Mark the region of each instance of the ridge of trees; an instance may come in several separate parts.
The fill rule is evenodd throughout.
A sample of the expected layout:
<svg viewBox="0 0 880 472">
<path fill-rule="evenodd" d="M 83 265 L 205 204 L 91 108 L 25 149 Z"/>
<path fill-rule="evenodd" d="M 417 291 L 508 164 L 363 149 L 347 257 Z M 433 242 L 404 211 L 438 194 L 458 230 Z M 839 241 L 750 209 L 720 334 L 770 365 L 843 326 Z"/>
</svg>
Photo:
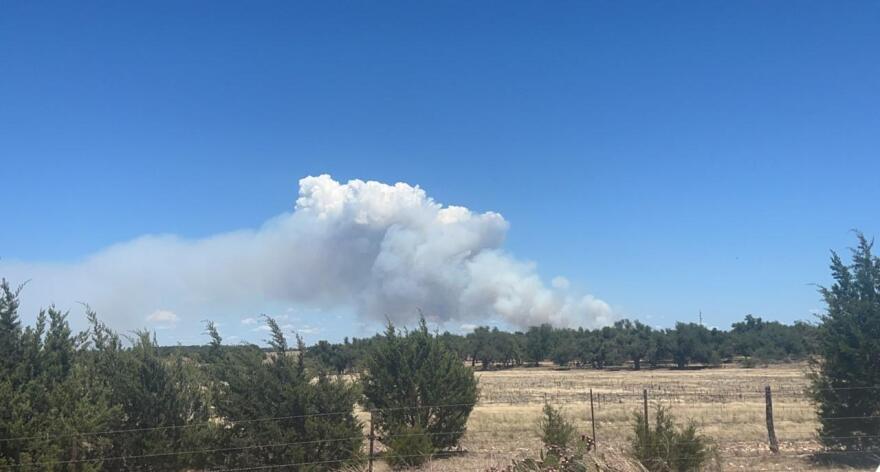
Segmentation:
<svg viewBox="0 0 880 472">
<path fill-rule="evenodd" d="M 591 330 L 582 328 L 555 328 L 547 324 L 530 328 L 523 332 L 507 332 L 494 327 L 482 326 L 465 335 L 446 332 L 438 335 L 459 357 L 461 361 L 483 370 L 532 365 L 551 360 L 556 366 L 602 369 L 610 367 L 627 367 L 637 370 L 647 366 L 653 368 L 685 368 L 692 365 L 713 366 L 728 362 L 739 361 L 748 366 L 764 363 L 807 360 L 816 348 L 817 326 L 804 322 L 785 324 L 748 315 L 742 321 L 733 323 L 730 330 L 721 330 L 694 323 L 677 323 L 672 329 L 655 329 L 639 321 L 621 320 L 609 326 Z M 372 338 L 347 339 L 340 343 L 332 343 L 322 340 L 308 348 L 306 357 L 312 363 L 335 373 L 357 372 L 363 368 L 366 353 L 378 335 Z"/>
</svg>

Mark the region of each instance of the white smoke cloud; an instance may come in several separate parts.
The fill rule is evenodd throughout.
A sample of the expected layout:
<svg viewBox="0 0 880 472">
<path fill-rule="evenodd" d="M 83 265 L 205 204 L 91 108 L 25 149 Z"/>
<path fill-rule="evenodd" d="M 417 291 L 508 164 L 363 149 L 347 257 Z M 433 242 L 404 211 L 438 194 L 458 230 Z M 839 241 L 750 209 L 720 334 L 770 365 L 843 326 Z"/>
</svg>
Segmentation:
<svg viewBox="0 0 880 472">
<path fill-rule="evenodd" d="M 166 330 L 175 328 L 179 319 L 176 313 L 168 310 L 164 310 L 160 309 L 155 311 L 145 318 L 152 329 L 157 330 Z"/>
<path fill-rule="evenodd" d="M 156 310 L 147 317 L 147 321 L 154 323 L 168 325 L 172 325 L 176 324 L 179 318 L 174 312 L 167 310 Z"/>
<path fill-rule="evenodd" d="M 200 239 L 186 239 L 170 235 L 151 235 L 114 245 L 72 264 L 14 262 L 0 261 L 0 274 L 13 280 L 31 280 L 24 299 L 50 301 L 67 308 L 80 299 L 88 303 L 115 327 L 137 327 L 145 317 L 168 324 L 183 319 L 202 319 L 214 309 L 239 310 L 241 315 L 258 312 L 265 303 L 295 304 L 326 309 L 349 309 L 368 319 L 390 319 L 402 322 L 412 321 L 420 310 L 437 322 L 496 319 L 521 327 L 547 322 L 559 325 L 595 326 L 608 323 L 614 315 L 608 304 L 590 295 L 574 293 L 565 278 L 556 278 L 550 286 L 542 281 L 533 264 L 515 258 L 501 249 L 509 225 L 498 212 L 477 213 L 463 207 L 439 205 L 417 186 L 353 180 L 343 184 L 325 175 L 300 179 L 295 210 L 273 218 L 256 230 L 242 230 Z"/>
</svg>

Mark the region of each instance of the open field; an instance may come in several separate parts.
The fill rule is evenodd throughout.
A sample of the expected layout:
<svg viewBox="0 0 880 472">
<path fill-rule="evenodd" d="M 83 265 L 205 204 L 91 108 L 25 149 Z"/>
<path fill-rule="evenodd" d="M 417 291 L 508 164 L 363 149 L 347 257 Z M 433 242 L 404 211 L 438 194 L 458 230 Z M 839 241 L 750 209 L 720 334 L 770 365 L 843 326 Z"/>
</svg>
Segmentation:
<svg viewBox="0 0 880 472">
<path fill-rule="evenodd" d="M 478 373 L 482 399 L 471 415 L 462 448 L 467 452 L 460 456 L 435 460 L 424 467 L 428 470 L 447 471 L 482 470 L 489 466 L 507 464 L 511 459 L 539 455 L 540 445 L 536 426 L 544 399 L 563 407 L 565 412 L 576 421 L 580 433 L 591 434 L 589 392 L 593 389 L 599 451 L 624 450 L 630 433 L 633 412 L 642 406 L 642 388 L 648 389 L 650 406 L 660 403 L 668 406 L 679 420 L 694 420 L 704 433 L 715 439 L 721 455 L 724 470 L 827 470 L 854 470 L 843 466 L 828 467 L 811 464 L 808 454 L 819 449 L 816 434 L 817 423 L 813 407 L 803 393 L 807 385 L 805 365 L 794 364 L 751 369 L 735 367 L 680 371 L 669 370 L 619 371 L 576 370 L 558 371 L 546 366 Z M 764 391 L 765 385 L 772 386 L 776 429 L 782 452 L 775 458 L 767 449 Z"/>
</svg>

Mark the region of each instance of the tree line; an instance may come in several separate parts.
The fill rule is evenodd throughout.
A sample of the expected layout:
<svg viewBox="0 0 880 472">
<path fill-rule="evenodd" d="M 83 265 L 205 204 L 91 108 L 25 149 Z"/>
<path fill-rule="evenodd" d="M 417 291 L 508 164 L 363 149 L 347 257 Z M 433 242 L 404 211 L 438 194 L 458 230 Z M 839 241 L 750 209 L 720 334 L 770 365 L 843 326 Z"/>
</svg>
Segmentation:
<svg viewBox="0 0 880 472">
<path fill-rule="evenodd" d="M 773 362 L 803 361 L 815 352 L 817 326 L 804 322 L 785 324 L 748 315 L 742 321 L 733 323 L 730 329 L 725 331 L 695 323 L 677 323 L 672 329 L 655 329 L 639 321 L 621 320 L 610 326 L 592 330 L 581 328 L 555 328 L 548 324 L 533 327 L 523 332 L 508 332 L 487 326 L 479 327 L 465 335 L 444 332 L 438 336 L 465 362 L 484 370 L 537 364 L 548 360 L 561 367 L 583 367 L 599 369 L 624 366 L 637 370 L 647 366 L 653 368 L 663 367 L 684 368 L 692 365 L 713 366 L 736 361 L 748 366 Z M 362 360 L 375 338 L 346 340 L 341 343 L 318 342 L 308 348 L 307 359 L 329 371 L 339 373 L 361 371 Z"/>
</svg>

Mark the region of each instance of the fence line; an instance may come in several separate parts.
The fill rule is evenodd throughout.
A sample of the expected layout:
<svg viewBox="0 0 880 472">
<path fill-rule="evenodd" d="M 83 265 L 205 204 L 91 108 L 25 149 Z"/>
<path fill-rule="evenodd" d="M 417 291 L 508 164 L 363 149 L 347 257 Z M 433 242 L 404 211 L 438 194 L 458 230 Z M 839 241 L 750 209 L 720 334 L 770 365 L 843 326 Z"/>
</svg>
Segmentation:
<svg viewBox="0 0 880 472">
<path fill-rule="evenodd" d="M 0 438 L 0 442 L 32 440 L 47 440 L 70 437 L 84 437 L 107 436 L 118 434 L 145 434 L 155 431 L 207 426 L 227 427 L 231 425 L 244 425 L 278 421 L 368 413 L 387 413 L 399 411 L 452 408 L 467 408 L 494 405 L 520 405 L 539 406 L 534 401 L 496 401 L 366 409 L 359 411 L 344 411 L 233 420 L 210 420 L 191 424 L 110 430 L 103 431 L 22 437 Z M 800 457 L 814 455 L 863 455 L 877 453 L 871 449 L 862 451 L 825 449 L 804 451 L 790 449 L 807 444 L 811 445 L 828 440 L 841 442 L 875 440 L 880 438 L 879 434 L 875 435 L 781 437 L 779 443 L 782 449 L 788 449 L 772 454 L 768 452 L 747 454 L 731 448 L 737 446 L 750 446 L 767 444 L 758 440 L 734 441 L 712 441 L 717 445 L 729 446 L 727 460 L 754 457 Z M 325 444 L 371 438 L 363 434 L 345 437 L 291 442 L 269 443 L 235 447 L 163 452 L 147 454 L 40 462 L 28 464 L 0 465 L 0 469 L 41 466 L 45 467 L 70 464 L 124 461 L 134 461 L 151 458 L 244 451 L 315 444 Z M 743 391 L 735 392 L 677 392 L 670 395 L 666 389 L 650 390 L 653 396 L 660 396 L 654 402 L 661 402 L 679 398 L 706 398 L 761 399 L 764 395 L 743 395 Z M 427 436 L 493 434 L 537 432 L 534 428 L 506 429 L 459 430 L 448 432 L 384 434 L 381 438 L 373 437 L 383 442 L 399 437 L 423 435 Z M 228 469 L 211 469 L 219 471 L 260 470 L 349 462 L 349 458 L 337 460 L 270 465 Z M 647 405 L 646 389 L 639 393 L 598 392 L 597 399 L 634 399 L 643 400 Z M 443 451 L 429 456 L 437 458 L 463 454 L 469 456 L 491 454 L 504 457 L 507 453 L 496 451 Z M 880 415 L 812 417 L 819 421 L 840 421 L 875 420 L 880 419 Z M 580 395 L 557 395 L 556 397 L 570 403 L 573 397 L 580 403 L 592 403 L 584 391 L 582 400 Z M 775 391 L 777 401 L 792 394 L 783 392 Z M 844 387 L 839 390 L 874 389 L 876 387 Z M 603 443 L 621 444 L 608 438 L 602 438 Z M 602 431 L 593 430 L 593 439 L 602 435 Z M 550 402 L 554 396 L 545 396 L 541 400 Z M 592 422 L 597 420 L 595 414 L 585 421 Z M 376 453 L 371 447 L 369 453 L 371 459 Z M 751 469 L 749 470 L 788 470 L 792 469 Z M 422 454 L 401 457 L 426 456 Z M 597 418 L 600 425 L 603 419 Z"/>
</svg>

